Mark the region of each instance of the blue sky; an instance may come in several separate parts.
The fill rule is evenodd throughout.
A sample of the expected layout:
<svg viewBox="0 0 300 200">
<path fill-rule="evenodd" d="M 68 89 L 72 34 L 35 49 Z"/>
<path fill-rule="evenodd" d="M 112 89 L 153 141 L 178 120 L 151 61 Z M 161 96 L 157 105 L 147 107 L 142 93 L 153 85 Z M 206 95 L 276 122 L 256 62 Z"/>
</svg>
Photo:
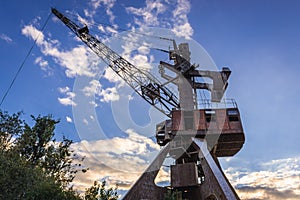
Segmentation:
<svg viewBox="0 0 300 200">
<path fill-rule="evenodd" d="M 33 43 L 33 38 L 43 25 L 50 12 L 51 7 L 55 7 L 78 22 L 80 19 L 91 25 L 91 30 L 103 40 L 115 36 L 116 44 L 112 43 L 118 53 L 124 53 L 125 49 L 117 45 L 119 39 L 115 32 L 137 29 L 146 26 L 165 28 L 191 38 L 203 46 L 218 67 L 229 66 L 232 72 L 226 97 L 235 98 L 241 112 L 246 138 L 246 142 L 242 150 L 233 158 L 226 158 L 221 161 L 226 172 L 240 193 L 244 198 L 279 199 L 285 194 L 284 198 L 297 199 L 300 194 L 299 188 L 284 183 L 286 179 L 295 185 L 300 185 L 299 124 L 298 120 L 300 88 L 298 84 L 300 48 L 300 12 L 300 4 L 297 0 L 279 1 L 240 1 L 236 0 L 220 1 L 151 0 L 145 1 L 116 1 L 112 0 L 68 1 L 21 1 L 0 1 L 0 16 L 1 24 L 0 35 L 1 71 L 0 98 L 4 94 Z M 97 57 L 86 50 L 82 43 L 75 38 L 64 25 L 51 16 L 47 25 L 33 49 L 17 79 L 1 107 L 11 113 L 23 110 L 25 114 L 24 118 L 30 120 L 30 115 L 40 115 L 52 114 L 61 121 L 56 130 L 56 138 L 61 139 L 63 133 L 76 142 L 76 147 L 83 155 L 87 150 L 91 155 L 86 164 L 97 163 L 96 154 L 110 154 L 108 162 L 114 163 L 114 158 L 121 157 L 126 152 L 119 149 L 108 151 L 100 150 L 95 147 L 100 144 L 107 147 L 122 144 L 130 144 L 132 148 L 126 147 L 132 158 L 139 152 L 141 155 L 157 148 L 152 140 L 147 139 L 154 131 L 154 121 L 164 120 L 164 116 L 154 111 L 128 88 L 100 63 Z M 129 182 L 115 178 L 123 175 L 95 167 L 98 178 L 109 176 L 112 183 L 121 182 L 128 186 L 135 179 L 133 174 Z M 142 56 L 128 56 L 135 64 L 149 63 L 155 66 L 158 60 L 151 60 L 150 56 L 139 50 Z M 122 121 L 118 109 L 128 111 L 132 119 L 128 121 Z M 152 42 L 161 47 L 167 47 L 167 44 L 152 38 Z M 126 109 L 122 108 L 124 94 L 128 97 Z M 89 107 L 81 102 L 94 101 Z M 262 180 L 274 180 L 274 185 Z M 110 24 L 110 28 L 103 26 L 99 23 Z M 100 126 L 105 137 L 98 132 Z M 143 160 L 144 156 L 134 157 Z M 88 181 L 80 179 L 82 183 Z"/>
</svg>

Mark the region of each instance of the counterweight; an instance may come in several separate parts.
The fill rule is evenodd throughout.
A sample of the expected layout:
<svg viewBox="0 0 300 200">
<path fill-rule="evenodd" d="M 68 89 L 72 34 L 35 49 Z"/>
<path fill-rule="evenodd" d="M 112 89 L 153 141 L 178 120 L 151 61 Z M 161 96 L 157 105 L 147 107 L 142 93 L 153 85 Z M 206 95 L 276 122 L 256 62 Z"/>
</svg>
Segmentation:
<svg viewBox="0 0 300 200">
<path fill-rule="evenodd" d="M 167 87 L 163 85 L 148 71 L 144 69 L 139 68 L 135 66 L 115 52 L 102 42 L 95 37 L 89 34 L 89 30 L 87 26 L 82 28 L 54 8 L 52 8 L 52 12 L 94 52 L 114 71 L 131 87 L 143 98 L 149 103 L 157 109 L 166 115 L 170 117 L 171 115 L 172 108 L 180 108 L 179 102 L 177 96 L 170 91 Z"/>
</svg>

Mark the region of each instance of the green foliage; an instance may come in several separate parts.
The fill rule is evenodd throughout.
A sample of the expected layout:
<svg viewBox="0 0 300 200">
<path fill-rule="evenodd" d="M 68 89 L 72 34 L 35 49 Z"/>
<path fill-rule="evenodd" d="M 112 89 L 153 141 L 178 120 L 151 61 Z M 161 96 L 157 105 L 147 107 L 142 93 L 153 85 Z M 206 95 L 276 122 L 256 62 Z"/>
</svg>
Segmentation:
<svg viewBox="0 0 300 200">
<path fill-rule="evenodd" d="M 72 200 L 81 199 L 72 191 L 68 191 L 62 190 L 61 185 L 55 182 L 53 178 L 46 175 L 41 169 L 37 167 L 33 167 L 24 159 L 18 155 L 13 152 L 6 152 L 2 151 L 0 154 L 0 199 L 8 199 L 15 200 L 19 199 L 28 200 L 38 199 L 51 200 Z"/>
<path fill-rule="evenodd" d="M 182 198 L 178 198 L 182 195 L 181 194 L 179 191 L 175 190 L 176 191 L 169 189 L 168 189 L 166 194 L 165 195 L 165 196 L 164 200 L 177 200 Z"/>
<path fill-rule="evenodd" d="M 75 158 L 73 153 L 70 149 L 72 141 L 65 138 L 60 142 L 55 142 L 54 135 L 55 126 L 59 121 L 53 119 L 51 115 L 43 117 L 39 116 L 36 118 L 32 116 L 35 123 L 32 128 L 26 123 L 20 119 L 21 113 L 10 115 L 6 112 L 0 111 L 0 195 L 0 199 L 76 199 L 80 199 L 76 193 L 67 187 L 69 183 L 73 180 L 77 171 L 76 165 L 73 162 Z"/>
<path fill-rule="evenodd" d="M 34 122 L 32 127 L 21 119 L 21 112 L 16 114 L 10 115 L 6 112 L 0 111 L 0 199 L 19 200 L 77 200 L 81 199 L 72 188 L 68 187 L 75 177 L 76 173 L 80 170 L 85 173 L 87 168 L 82 168 L 80 163 L 74 163 L 75 160 L 81 162 L 84 158 L 78 158 L 70 148 L 72 141 L 64 137 L 62 141 L 58 142 L 54 139 L 54 132 L 56 124 L 60 121 L 54 120 L 51 115 L 40 117 L 31 116 Z M 97 182 L 85 192 L 85 200 L 95 199 L 108 200 L 118 200 L 117 188 L 110 188 L 106 189 L 106 183 L 104 180 L 101 184 Z"/>
<path fill-rule="evenodd" d="M 106 181 L 104 181 L 101 183 L 100 183 L 97 181 L 95 181 L 93 186 L 86 190 L 85 193 L 85 200 L 117 200 L 119 196 L 118 197 L 117 191 L 117 187 L 113 188 L 106 188 Z"/>
<path fill-rule="evenodd" d="M 47 174 L 53 177 L 65 187 L 71 182 L 73 181 L 78 170 L 74 167 L 78 164 L 72 164 L 75 157 L 73 153 L 70 149 L 70 145 L 72 144 L 72 141 L 64 137 L 62 142 L 57 142 L 53 139 L 55 126 L 59 121 L 54 120 L 51 115 L 43 117 L 39 116 L 36 118 L 32 116 L 32 117 L 35 122 L 35 124 L 32 128 L 26 124 L 25 124 L 23 133 L 16 141 L 15 149 L 29 162 L 34 166 L 38 166 L 45 170 L 46 174 Z"/>
<path fill-rule="evenodd" d="M 15 113 L 17 114 L 10 115 L 6 112 L 2 112 L 0 109 L 0 149 L 1 151 L 6 150 L 11 145 L 12 139 L 12 138 L 17 136 L 22 133 L 23 129 L 24 123 L 20 118 L 20 117 L 22 113 L 21 112 Z"/>
</svg>

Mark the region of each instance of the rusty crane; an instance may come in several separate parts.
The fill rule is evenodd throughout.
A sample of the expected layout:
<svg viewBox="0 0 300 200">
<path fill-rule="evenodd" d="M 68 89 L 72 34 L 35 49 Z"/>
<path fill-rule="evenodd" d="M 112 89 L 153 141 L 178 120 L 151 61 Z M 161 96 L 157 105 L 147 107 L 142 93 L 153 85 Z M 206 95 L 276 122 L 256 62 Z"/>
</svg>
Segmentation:
<svg viewBox="0 0 300 200">
<path fill-rule="evenodd" d="M 224 174 L 216 157 L 233 156 L 242 148 L 245 138 L 238 107 L 233 100 L 229 103 L 222 99 L 228 84 L 228 79 L 231 73 L 230 68 L 224 68 L 220 71 L 199 70 L 196 65 L 190 63 L 189 43 L 182 43 L 178 45 L 173 39 L 173 49 L 165 50 L 169 55 L 170 62 L 160 62 L 159 69 L 161 77 L 178 88 L 178 96 L 171 92 L 167 85 L 162 83 L 148 71 L 140 68 L 132 64 L 91 34 L 87 26 L 80 27 L 53 7 L 52 12 L 79 38 L 138 94 L 149 103 L 168 117 L 168 119 L 158 124 L 156 130 L 157 143 L 163 147 L 157 156 L 124 197 L 124 200 L 150 199 L 155 200 L 164 199 L 168 189 L 176 192 L 176 198 L 193 200 L 204 199 L 233 199 L 240 199 Z M 154 181 L 163 162 L 167 156 L 175 159 L 175 163 L 171 165 L 170 176 L 170 184 L 169 188 L 157 186 Z M 198 107 L 196 90 L 208 90 L 211 94 L 210 102 L 204 107 Z M 197 77 L 204 77 L 211 80 L 210 83 L 197 81 Z M 213 106 L 216 101 L 225 106 Z M 173 72 L 173 76 L 169 75 L 166 70 Z"/>
</svg>

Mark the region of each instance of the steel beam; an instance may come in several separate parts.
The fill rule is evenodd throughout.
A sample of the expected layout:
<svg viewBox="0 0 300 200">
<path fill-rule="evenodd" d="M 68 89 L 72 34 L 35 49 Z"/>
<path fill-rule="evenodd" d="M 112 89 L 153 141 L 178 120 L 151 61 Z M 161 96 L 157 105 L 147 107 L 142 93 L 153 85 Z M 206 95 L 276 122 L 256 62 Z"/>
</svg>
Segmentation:
<svg viewBox="0 0 300 200">
<path fill-rule="evenodd" d="M 170 149 L 169 144 L 169 142 L 159 153 L 158 155 L 137 181 L 135 183 L 131 188 L 126 194 L 123 199 L 124 200 L 162 200 L 165 198 L 166 190 L 168 189 L 161 187 L 157 186 L 154 182 L 155 179 Z"/>
<path fill-rule="evenodd" d="M 200 190 L 199 194 L 200 194 L 199 198 L 195 198 L 198 199 L 207 199 L 230 200 L 239 200 L 239 198 L 234 189 L 229 182 L 222 170 L 216 157 L 211 154 L 208 150 L 206 141 L 197 138 L 193 138 L 194 144 L 198 145 L 199 151 L 199 156 L 202 168 L 204 172 L 205 178 L 204 182 L 201 184 L 199 188 Z"/>
</svg>

